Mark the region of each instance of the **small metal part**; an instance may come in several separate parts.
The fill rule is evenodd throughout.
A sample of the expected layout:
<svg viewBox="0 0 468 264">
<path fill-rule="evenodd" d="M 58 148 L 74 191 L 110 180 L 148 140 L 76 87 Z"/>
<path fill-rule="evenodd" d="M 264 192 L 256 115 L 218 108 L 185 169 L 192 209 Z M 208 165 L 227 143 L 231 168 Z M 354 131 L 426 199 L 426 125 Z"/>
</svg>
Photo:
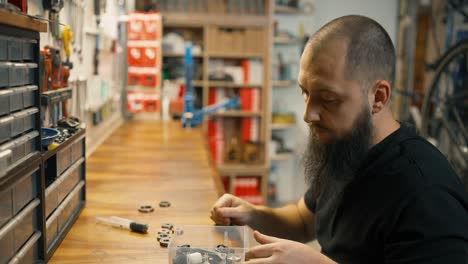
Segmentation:
<svg viewBox="0 0 468 264">
<path fill-rule="evenodd" d="M 177 246 L 180 247 L 184 248 L 188 248 L 192 247 L 188 244 L 184 244 L 184 245 Z"/>
<path fill-rule="evenodd" d="M 215 251 L 221 253 L 226 253 L 228 252 L 228 248 L 224 245 L 222 244 L 220 244 L 216 246 Z"/>
<path fill-rule="evenodd" d="M 171 240 L 169 239 L 171 238 L 164 238 L 159 241 L 160 242 L 160 246 L 166 248 L 169 246 Z"/>
<path fill-rule="evenodd" d="M 184 231 L 182 228 L 179 227 L 175 229 L 175 234 L 178 235 L 183 235 Z"/>
<path fill-rule="evenodd" d="M 153 212 L 154 210 L 154 208 L 150 205 L 143 205 L 137 210 L 140 212 L 146 213 Z"/>
<path fill-rule="evenodd" d="M 171 233 L 171 231 L 167 229 L 163 229 L 159 231 L 158 230 L 158 235 L 161 234 L 170 235 Z"/>
<path fill-rule="evenodd" d="M 161 201 L 159 204 L 160 207 L 170 207 L 171 205 L 172 204 L 168 201 Z"/>
<path fill-rule="evenodd" d="M 239 262 L 243 259 L 241 257 L 233 254 L 232 255 L 228 255 L 227 258 L 228 261 L 235 262 Z"/>
<path fill-rule="evenodd" d="M 169 235 L 167 234 L 158 234 L 157 237 L 158 242 L 159 241 L 166 238 L 169 238 Z"/>
<path fill-rule="evenodd" d="M 173 229 L 173 225 L 169 223 L 165 223 L 160 226 L 164 229 L 172 230 Z"/>
<path fill-rule="evenodd" d="M 187 257 L 187 263 L 192 264 L 201 264 L 206 263 L 207 257 L 203 255 L 199 252 L 195 252 L 193 253 L 187 254 L 186 259 Z"/>
</svg>

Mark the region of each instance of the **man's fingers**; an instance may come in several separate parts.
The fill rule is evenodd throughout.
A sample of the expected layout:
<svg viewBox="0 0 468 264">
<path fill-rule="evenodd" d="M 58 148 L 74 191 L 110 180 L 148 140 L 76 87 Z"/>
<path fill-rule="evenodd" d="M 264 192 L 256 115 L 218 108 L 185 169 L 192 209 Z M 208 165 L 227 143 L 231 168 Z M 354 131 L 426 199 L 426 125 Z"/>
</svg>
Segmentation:
<svg viewBox="0 0 468 264">
<path fill-rule="evenodd" d="M 224 218 L 233 218 L 240 217 L 241 215 L 241 213 L 238 208 L 234 207 L 235 208 L 227 207 L 222 207 L 224 208 L 219 208 L 215 209 L 218 214 L 219 215 Z"/>
<path fill-rule="evenodd" d="M 213 208 L 229 207 L 232 206 L 232 202 L 234 198 L 235 197 L 229 194 L 225 194 L 220 198 L 219 198 L 217 202 L 214 204 Z"/>
<path fill-rule="evenodd" d="M 267 258 L 257 259 L 255 259 L 249 260 L 244 263 L 249 264 L 268 264 L 275 263 L 272 257 L 271 256 Z"/>
<path fill-rule="evenodd" d="M 227 218 L 220 215 L 219 213 L 215 212 L 212 211 L 210 218 L 215 222 L 215 224 L 219 225 L 223 225 L 227 226 L 231 224 L 231 222 L 230 218 Z"/>
<path fill-rule="evenodd" d="M 273 253 L 272 245 L 271 244 L 267 244 L 265 245 L 261 245 L 253 247 L 246 253 L 246 259 L 248 260 L 252 259 L 265 258 L 270 257 Z"/>
<path fill-rule="evenodd" d="M 255 240 L 261 244 L 268 244 L 280 241 L 281 239 L 274 237 L 265 235 L 257 231 L 254 231 L 254 236 Z"/>
</svg>

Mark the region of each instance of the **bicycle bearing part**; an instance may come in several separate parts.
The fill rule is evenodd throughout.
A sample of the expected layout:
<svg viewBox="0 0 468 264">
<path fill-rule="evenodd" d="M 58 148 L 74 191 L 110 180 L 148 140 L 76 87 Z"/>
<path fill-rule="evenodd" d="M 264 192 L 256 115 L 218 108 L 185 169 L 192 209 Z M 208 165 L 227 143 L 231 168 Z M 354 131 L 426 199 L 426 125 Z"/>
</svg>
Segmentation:
<svg viewBox="0 0 468 264">
<path fill-rule="evenodd" d="M 153 212 L 154 210 L 154 208 L 150 205 L 143 205 L 137 210 L 140 212 L 146 213 Z"/>
<path fill-rule="evenodd" d="M 159 204 L 160 207 L 164 207 L 164 208 L 172 206 L 170 205 L 172 204 L 168 201 L 161 201 Z"/>
<path fill-rule="evenodd" d="M 173 229 L 173 225 L 169 223 L 165 223 L 160 226 L 164 229 L 172 230 Z"/>
<path fill-rule="evenodd" d="M 159 241 L 160 242 L 160 246 L 166 248 L 168 247 L 170 243 L 170 239 L 168 238 L 164 238 Z"/>
</svg>

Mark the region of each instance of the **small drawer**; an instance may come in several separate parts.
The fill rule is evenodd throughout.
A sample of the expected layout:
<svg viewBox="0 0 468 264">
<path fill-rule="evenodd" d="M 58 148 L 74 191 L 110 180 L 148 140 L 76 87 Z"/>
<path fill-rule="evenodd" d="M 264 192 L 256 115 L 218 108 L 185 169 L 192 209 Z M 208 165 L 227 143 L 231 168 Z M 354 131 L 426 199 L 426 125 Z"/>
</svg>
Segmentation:
<svg viewBox="0 0 468 264">
<path fill-rule="evenodd" d="M 11 166 L 16 166 L 15 162 L 17 162 L 34 152 L 37 151 L 35 141 L 39 135 L 38 131 L 34 131 L 27 134 L 7 143 L 0 145 L 0 172 L 4 172 L 0 174 L 2 177 L 5 171 L 9 170 Z"/>
<path fill-rule="evenodd" d="M 24 132 L 25 130 L 25 118 L 26 118 L 28 114 L 27 111 L 23 111 L 12 114 L 12 115 L 14 118 L 14 119 L 12 123 L 12 132 L 11 137 L 14 137 Z"/>
<path fill-rule="evenodd" d="M 30 171 L 15 183 L 13 187 L 13 211 L 14 215 L 18 214 L 28 203 L 36 197 L 36 189 L 39 170 L 39 168 L 34 169 L 36 170 Z"/>
<path fill-rule="evenodd" d="M 28 68 L 27 64 L 19 63 L 15 63 L 14 62 L 13 67 L 10 67 L 9 74 L 9 85 L 12 86 L 19 86 L 23 85 L 28 84 L 28 80 L 29 76 L 28 72 L 29 68 Z"/>
<path fill-rule="evenodd" d="M 6 87 L 10 86 L 9 78 L 10 74 L 10 68 L 14 67 L 13 66 L 13 64 L 8 62 L 4 62 L 0 63 L 0 87 Z"/>
<path fill-rule="evenodd" d="M 0 263 L 6 263 L 14 256 L 15 252 L 13 240 L 14 240 L 14 233 L 12 232 L 7 232 L 2 236 L 0 233 Z M 0 232 L 1 234 L 1 229 Z"/>
<path fill-rule="evenodd" d="M 1 227 L 13 217 L 13 198 L 12 189 L 9 187 L 4 190 L 0 191 L 0 227 Z"/>
<path fill-rule="evenodd" d="M 10 113 L 10 96 L 12 92 L 13 91 L 8 89 L 6 90 L 0 90 L 0 116 L 6 115 Z"/>
<path fill-rule="evenodd" d="M 14 230 L 15 238 L 15 251 L 18 251 L 25 243 L 37 229 L 37 217 L 36 210 L 32 210 L 26 214 L 24 218 L 18 220 L 18 224 Z M 35 200 L 38 204 L 39 204 L 39 200 Z"/>
<path fill-rule="evenodd" d="M 83 158 L 82 158 L 74 164 L 60 176 L 59 181 L 60 179 L 61 183 L 59 187 L 58 198 L 58 203 L 61 203 L 64 198 L 72 191 L 74 187 L 78 184 L 82 177 L 82 164 L 84 160 Z"/>
<path fill-rule="evenodd" d="M 56 156 L 57 154 L 56 160 L 57 158 L 57 176 L 60 176 L 71 164 L 71 147 L 70 145 L 58 152 L 57 152 Z"/>
<path fill-rule="evenodd" d="M 22 60 L 23 56 L 23 41 L 22 39 L 14 38 L 9 38 L 8 41 L 8 60 L 13 61 L 18 61 Z"/>
<path fill-rule="evenodd" d="M 58 215 L 53 215 L 57 217 L 53 217 L 49 219 L 47 219 L 46 224 L 46 244 L 47 252 L 50 248 L 50 247 L 55 239 L 57 238 L 58 232 Z"/>
<path fill-rule="evenodd" d="M 24 110 L 20 112 L 16 113 L 13 114 L 14 119 L 12 123 L 12 135 L 10 136 L 14 137 L 24 132 L 29 131 L 35 128 L 35 123 L 36 115 L 38 114 L 39 110 L 36 108 L 32 108 L 30 109 Z"/>
<path fill-rule="evenodd" d="M 36 151 L 37 151 L 41 150 L 37 148 L 36 140 L 38 140 L 38 136 L 37 136 L 33 134 L 28 134 L 28 139 L 25 143 L 25 151 L 26 155 L 28 155 Z M 31 132 L 34 133 L 35 131 Z"/>
<path fill-rule="evenodd" d="M 28 61 L 33 61 L 34 59 L 35 52 L 37 48 L 36 49 L 37 40 L 29 39 L 23 39 L 22 55 L 23 53 L 22 59 Z"/>
<path fill-rule="evenodd" d="M 13 140 L 14 146 L 10 149 L 12 149 L 12 160 L 11 158 L 12 165 L 16 163 L 18 161 L 26 156 L 27 154 L 25 151 L 25 144 L 27 140 L 21 137 L 14 141 Z"/>
<path fill-rule="evenodd" d="M 39 199 L 36 199 L 30 203 L 16 216 L 7 223 L 0 231 L 0 263 L 5 263 L 15 256 L 16 254 L 23 246 L 37 229 L 37 221 L 36 208 L 40 203 Z"/>
<path fill-rule="evenodd" d="M 61 182 L 58 178 L 50 185 L 46 188 L 45 193 L 45 213 L 46 219 L 50 217 L 51 213 L 56 209 L 59 203 L 58 198 L 59 189 Z"/>
<path fill-rule="evenodd" d="M 14 145 L 8 143 L 1 146 L 0 147 L 0 178 L 4 176 L 5 176 L 11 163 L 11 159 L 13 154 L 11 149 L 7 147 L 11 147 Z"/>
<path fill-rule="evenodd" d="M 39 244 L 38 240 L 39 240 L 41 236 L 41 232 L 37 231 L 34 234 L 19 251 L 18 251 L 13 259 L 10 260 L 9 264 L 26 264 L 37 263 L 39 260 Z"/>
<path fill-rule="evenodd" d="M 7 61 L 8 59 L 8 37 L 4 36 L 0 36 L 0 61 Z"/>
<path fill-rule="evenodd" d="M 24 100 L 23 92 L 24 94 L 24 89 L 20 88 L 14 88 L 13 87 L 12 92 L 10 95 L 10 112 L 18 111 L 19 110 L 23 109 L 24 103 L 23 98 Z"/>
<path fill-rule="evenodd" d="M 38 90 L 38 87 L 34 85 L 29 85 L 31 86 L 26 86 L 23 91 L 23 107 L 26 108 L 34 106 L 36 104 L 36 100 L 35 91 Z"/>
<path fill-rule="evenodd" d="M 7 116 L 0 119 L 0 143 L 2 143 L 10 139 L 11 138 L 13 133 L 12 132 L 14 120 L 14 117 L 12 116 Z"/>
<path fill-rule="evenodd" d="M 80 205 L 80 201 L 82 200 L 82 189 L 84 185 L 84 181 L 81 181 L 73 190 L 63 203 L 59 206 L 58 227 L 59 232 L 60 231 L 64 229 L 64 228 L 70 220 L 74 213 L 78 210 Z"/>
<path fill-rule="evenodd" d="M 37 64 L 33 63 L 27 63 L 26 65 L 25 63 L 24 77 L 24 81 L 23 85 L 30 85 L 35 83 L 35 75 L 37 67 Z"/>
<path fill-rule="evenodd" d="M 84 137 L 76 140 L 72 145 L 72 163 L 75 162 L 81 158 L 84 157 Z"/>
</svg>

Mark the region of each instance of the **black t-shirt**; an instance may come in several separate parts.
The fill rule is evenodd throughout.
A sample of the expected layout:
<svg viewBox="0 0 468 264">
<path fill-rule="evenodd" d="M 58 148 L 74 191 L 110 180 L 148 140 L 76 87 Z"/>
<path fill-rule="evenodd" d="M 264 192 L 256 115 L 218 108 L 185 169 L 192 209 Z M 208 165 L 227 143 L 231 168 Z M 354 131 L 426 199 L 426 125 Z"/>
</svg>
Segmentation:
<svg viewBox="0 0 468 264">
<path fill-rule="evenodd" d="M 468 198 L 460 180 L 443 155 L 433 146 L 417 134 L 415 128 L 402 124 L 400 128 L 371 149 L 356 177 L 349 183 L 337 183 L 333 191 L 324 193 L 317 201 L 312 200 L 310 190 L 305 193 L 305 203 L 316 216 L 316 234 L 323 253 L 339 263 L 346 264 L 351 263 L 362 264 L 366 263 L 409 264 L 468 264 Z"/>
</svg>

